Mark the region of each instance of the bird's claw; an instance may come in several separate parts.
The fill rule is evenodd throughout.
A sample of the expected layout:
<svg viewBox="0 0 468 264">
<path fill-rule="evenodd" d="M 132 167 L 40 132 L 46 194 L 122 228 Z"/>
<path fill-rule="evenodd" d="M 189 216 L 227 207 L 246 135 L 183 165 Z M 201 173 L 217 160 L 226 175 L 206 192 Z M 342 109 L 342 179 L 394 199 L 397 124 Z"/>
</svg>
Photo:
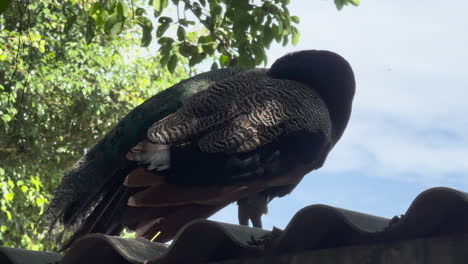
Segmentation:
<svg viewBox="0 0 468 264">
<path fill-rule="evenodd" d="M 284 231 L 274 226 L 271 232 L 256 239 L 252 236 L 250 242 L 249 240 L 248 244 L 253 246 L 262 247 L 265 249 L 271 248 L 275 241 L 280 237 L 283 232 Z"/>
</svg>

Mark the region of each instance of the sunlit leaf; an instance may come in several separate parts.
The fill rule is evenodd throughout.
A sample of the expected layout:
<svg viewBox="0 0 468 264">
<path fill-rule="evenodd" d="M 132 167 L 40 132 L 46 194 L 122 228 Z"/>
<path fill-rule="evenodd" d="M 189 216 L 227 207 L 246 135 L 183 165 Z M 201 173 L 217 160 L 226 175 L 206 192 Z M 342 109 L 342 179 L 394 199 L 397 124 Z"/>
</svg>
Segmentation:
<svg viewBox="0 0 468 264">
<path fill-rule="evenodd" d="M 225 67 L 227 64 L 229 60 L 229 57 L 227 55 L 223 54 L 223 56 L 222 54 L 220 58 L 219 62 L 220 60 L 220 65 L 223 67 Z"/>
<path fill-rule="evenodd" d="M 12 193 L 6 193 L 5 195 L 4 193 L 4 198 L 7 202 L 13 200 L 14 198 L 14 194 Z"/>
<path fill-rule="evenodd" d="M 292 37 L 291 41 L 294 46 L 296 46 L 298 43 L 300 38 L 300 34 L 298 30 L 296 30 L 298 29 L 294 27 L 290 28 L 292 29 Z"/>
<path fill-rule="evenodd" d="M 117 3 L 117 10 L 119 15 L 123 17 L 126 17 L 128 10 L 128 6 L 122 1 L 121 1 Z"/>
<path fill-rule="evenodd" d="M 108 17 L 105 23 L 104 28 L 105 32 L 109 35 L 113 37 L 117 36 L 119 34 L 122 32 L 125 20 L 125 18 L 120 15 L 113 15 L 109 17 Z"/>
<path fill-rule="evenodd" d="M 12 119 L 12 117 L 8 114 L 3 114 L 1 117 L 4 122 L 7 123 L 11 121 Z"/>
<path fill-rule="evenodd" d="M 153 0 L 153 6 L 156 12 L 160 12 L 159 13 L 168 6 L 168 0 Z"/>
<path fill-rule="evenodd" d="M 297 24 L 300 23 L 300 18 L 297 16 L 291 16 L 290 19 L 291 17 L 291 21 Z"/>
</svg>

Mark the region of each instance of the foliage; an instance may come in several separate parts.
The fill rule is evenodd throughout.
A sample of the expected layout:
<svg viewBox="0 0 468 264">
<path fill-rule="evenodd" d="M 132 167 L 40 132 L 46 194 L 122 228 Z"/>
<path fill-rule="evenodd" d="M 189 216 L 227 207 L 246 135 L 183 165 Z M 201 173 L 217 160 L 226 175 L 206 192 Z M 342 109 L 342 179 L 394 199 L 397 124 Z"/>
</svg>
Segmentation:
<svg viewBox="0 0 468 264">
<path fill-rule="evenodd" d="M 358 6 L 360 4 L 360 0 L 334 0 L 336 6 L 338 10 L 340 10 L 345 6 L 350 4 L 356 6 Z"/>
<path fill-rule="evenodd" d="M 41 249 L 45 246 L 41 241 L 41 232 L 35 228 L 38 217 L 43 211 L 51 193 L 66 169 L 84 153 L 85 148 L 91 146 L 117 122 L 124 114 L 147 98 L 180 79 L 187 77 L 187 69 L 179 66 L 174 68 L 174 74 L 171 74 L 157 63 L 158 56 L 145 57 L 137 56 L 139 51 L 138 45 L 139 41 L 132 32 L 128 32 L 119 39 L 103 39 L 87 45 L 77 27 L 70 28 L 67 35 L 63 33 L 66 26 L 66 13 L 72 13 L 77 10 L 74 5 L 65 5 L 58 7 L 59 1 L 40 1 L 28 6 L 18 7 L 19 12 L 38 12 L 25 21 L 28 25 L 14 23 L 17 15 L 13 12 L 5 16 L 0 22 L 4 26 L 0 33 L 0 128 L 0 239 L 5 246 Z M 22 33 L 17 28 L 24 28 Z"/>
<path fill-rule="evenodd" d="M 287 7 L 289 0 L 254 1 L 244 0 L 200 0 L 196 1 L 182 0 L 150 0 L 148 7 L 146 2 L 136 2 L 124 0 L 113 0 L 109 1 L 89 2 L 83 6 L 89 17 L 86 26 L 87 30 L 88 42 L 93 41 L 93 36 L 104 33 L 113 38 L 119 38 L 122 31 L 126 28 L 142 27 L 141 46 L 148 46 L 152 41 L 156 41 L 160 46 L 159 50 L 161 57 L 160 63 L 172 71 L 181 57 L 187 58 L 190 66 L 198 65 L 203 59 L 212 56 L 220 57 L 218 61 L 213 63 L 212 68 L 241 65 L 252 67 L 266 62 L 267 58 L 265 51 L 274 40 L 281 42 L 286 45 L 291 39 L 295 45 L 299 38 L 298 29 L 292 25 L 299 22 L 298 18 L 290 15 Z M 196 41 L 189 41 L 186 37 L 194 34 L 198 35 Z M 201 25 L 205 29 L 204 34 L 199 34 Z"/>
<path fill-rule="evenodd" d="M 293 24 L 299 22 L 299 18 L 290 15 L 287 7 L 289 0 L 254 1 L 242 0 L 200 0 L 196 1 L 180 0 L 153 0 L 149 3 L 132 0 L 83 1 L 71 0 L 38 0 L 1 1 L 0 11 L 0 245 L 50 251 L 55 247 L 47 243 L 37 223 L 54 188 L 67 169 L 91 146 L 97 142 L 125 113 L 162 89 L 188 76 L 194 66 L 200 63 L 206 58 L 211 59 L 213 68 L 231 66 L 254 66 L 266 62 L 265 51 L 274 40 L 285 45 L 290 41 L 294 44 L 299 40 L 299 33 Z M 151 43 L 156 52 L 151 56 L 142 56 L 146 49 Z M 357 0 L 336 1 L 337 8 Z"/>
</svg>

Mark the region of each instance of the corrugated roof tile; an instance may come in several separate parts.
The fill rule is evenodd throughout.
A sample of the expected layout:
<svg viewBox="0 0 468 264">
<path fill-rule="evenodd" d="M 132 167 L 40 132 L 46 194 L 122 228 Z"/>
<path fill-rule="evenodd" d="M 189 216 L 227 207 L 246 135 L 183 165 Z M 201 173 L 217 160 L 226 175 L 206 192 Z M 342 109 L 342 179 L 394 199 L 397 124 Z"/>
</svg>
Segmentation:
<svg viewBox="0 0 468 264">
<path fill-rule="evenodd" d="M 140 239 L 134 240 L 96 234 L 86 236 L 75 242 L 63 258 L 62 264 L 88 263 L 144 263 L 146 259 L 154 263 L 187 263 L 187 259 L 191 263 L 211 262 L 246 257 L 258 257 L 264 255 L 277 255 L 331 248 L 369 244 L 464 233 L 468 233 L 468 193 L 446 188 L 440 187 L 430 189 L 420 194 L 413 202 L 405 214 L 400 218 L 389 219 L 325 205 L 311 205 L 300 210 L 292 219 L 284 231 L 271 231 L 205 220 L 198 220 L 190 223 L 180 230 L 173 243 L 169 246 Z M 7 254 L 11 249 L 0 248 L 0 254 Z M 24 263 L 10 257 L 10 263 Z M 59 258 L 58 254 L 52 257 Z"/>
</svg>

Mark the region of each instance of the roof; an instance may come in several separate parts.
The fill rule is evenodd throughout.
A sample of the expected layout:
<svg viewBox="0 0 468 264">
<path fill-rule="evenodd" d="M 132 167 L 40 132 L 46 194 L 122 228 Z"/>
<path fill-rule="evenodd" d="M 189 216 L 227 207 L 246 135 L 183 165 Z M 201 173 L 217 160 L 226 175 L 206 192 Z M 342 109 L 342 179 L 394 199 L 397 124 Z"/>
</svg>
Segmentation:
<svg viewBox="0 0 468 264">
<path fill-rule="evenodd" d="M 258 258 L 263 256 L 280 255 L 319 251 L 325 249 L 362 246 L 420 239 L 430 239 L 443 236 L 455 236 L 468 233 L 468 193 L 443 187 L 428 189 L 417 197 L 403 216 L 389 219 L 325 205 L 313 205 L 305 207 L 295 214 L 285 229 L 271 231 L 205 220 L 197 220 L 186 225 L 178 234 L 170 246 L 141 239 L 127 239 L 97 234 L 89 235 L 77 240 L 64 256 L 61 263 L 143 263 L 147 260 L 154 260 L 158 263 L 186 263 L 187 259 L 192 263 L 218 262 L 242 258 Z M 59 260 L 62 256 L 54 253 L 36 252 L 17 249 L 0 248 L 0 263 L 48 263 Z M 34 255 L 40 256 L 31 261 L 24 261 Z"/>
</svg>

